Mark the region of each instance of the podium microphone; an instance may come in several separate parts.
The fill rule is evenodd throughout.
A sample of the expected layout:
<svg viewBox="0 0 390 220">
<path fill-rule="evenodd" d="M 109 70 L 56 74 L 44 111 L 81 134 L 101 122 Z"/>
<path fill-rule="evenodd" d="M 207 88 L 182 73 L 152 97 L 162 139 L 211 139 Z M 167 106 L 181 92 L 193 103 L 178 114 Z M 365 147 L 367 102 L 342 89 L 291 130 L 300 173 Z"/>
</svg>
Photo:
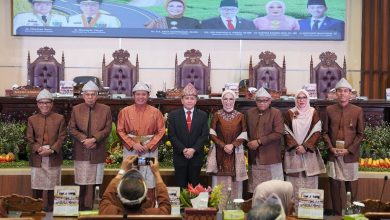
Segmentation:
<svg viewBox="0 0 390 220">
<path fill-rule="evenodd" d="M 384 180 L 382 189 L 381 196 L 379 201 L 382 202 L 382 200 L 385 188 L 387 180 L 388 180 L 388 176 L 386 176 L 388 175 L 384 176 Z"/>
</svg>

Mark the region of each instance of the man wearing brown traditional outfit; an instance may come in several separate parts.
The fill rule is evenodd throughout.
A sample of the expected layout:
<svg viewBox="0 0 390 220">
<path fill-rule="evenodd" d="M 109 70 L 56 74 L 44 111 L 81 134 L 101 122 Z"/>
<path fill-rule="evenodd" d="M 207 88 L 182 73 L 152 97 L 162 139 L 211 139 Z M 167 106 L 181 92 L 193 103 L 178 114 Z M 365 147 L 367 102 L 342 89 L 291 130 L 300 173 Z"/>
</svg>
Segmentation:
<svg viewBox="0 0 390 220">
<path fill-rule="evenodd" d="M 26 136 L 31 148 L 30 160 L 31 170 L 31 181 L 32 193 L 34 198 L 44 198 L 44 210 L 49 212 L 53 210 L 54 196 L 54 187 L 61 184 L 60 179 L 61 175 L 62 153 L 62 145 L 66 135 L 66 129 L 65 120 L 62 115 L 52 112 L 53 102 L 52 94 L 48 90 L 44 89 L 38 95 L 36 99 L 39 110 L 40 112 L 28 118 L 28 123 Z M 47 193 L 47 197 L 43 197 L 43 192 Z"/>
<path fill-rule="evenodd" d="M 339 103 L 326 107 L 326 118 L 324 122 L 323 132 L 323 136 L 328 148 L 329 156 L 329 160 L 327 166 L 327 170 L 330 182 L 330 188 L 332 200 L 333 212 L 334 215 L 342 215 L 342 206 L 341 199 L 342 195 L 341 190 L 342 184 L 345 184 L 346 190 L 347 192 L 351 192 L 352 201 L 356 200 L 357 192 L 358 168 L 358 164 L 360 152 L 360 144 L 364 135 L 364 123 L 363 112 L 361 108 L 349 103 L 352 87 L 344 77 L 336 85 L 336 93 Z"/>
<path fill-rule="evenodd" d="M 128 155 L 137 155 L 141 157 L 158 157 L 158 152 L 157 148 L 160 141 L 165 133 L 165 123 L 161 112 L 156 108 L 147 104 L 149 98 L 150 90 L 150 86 L 143 82 L 139 82 L 133 87 L 133 92 L 135 104 L 129 106 L 121 110 L 118 115 L 117 130 L 118 134 L 121 139 L 124 146 L 123 154 L 124 158 Z M 151 201 L 155 201 L 155 196 L 154 189 L 156 186 L 155 179 L 149 166 L 140 166 L 139 169 L 145 180 L 148 188 L 148 197 Z"/>
<path fill-rule="evenodd" d="M 171 212 L 171 206 L 168 194 L 167 188 L 161 177 L 157 160 L 151 162 L 150 167 L 151 171 L 155 178 L 156 184 L 156 194 L 158 207 L 151 207 L 151 202 L 146 195 L 148 190 L 144 179 L 139 171 L 133 168 L 133 163 L 138 157 L 134 155 L 130 155 L 125 158 L 117 175 L 109 184 L 104 194 L 99 207 L 99 214 L 108 215 L 128 214 L 151 215 L 169 215 Z"/>
<path fill-rule="evenodd" d="M 282 147 L 281 139 L 284 132 L 284 120 L 281 111 L 270 106 L 272 99 L 270 95 L 264 88 L 260 88 L 256 94 L 256 103 L 257 107 L 252 108 L 247 111 L 248 145 L 249 149 L 249 192 L 252 193 L 257 185 L 265 181 L 273 179 L 284 180 L 283 174 L 281 153 Z"/>
<path fill-rule="evenodd" d="M 84 103 L 74 106 L 69 124 L 69 130 L 74 139 L 74 151 L 75 183 L 80 185 L 80 210 L 89 210 L 93 208 L 94 192 L 96 186 L 102 184 L 104 173 L 104 165 L 106 153 L 105 147 L 107 138 L 111 132 L 112 124 L 112 119 L 110 107 L 104 104 L 96 103 L 99 88 L 91 80 L 82 87 Z"/>
</svg>

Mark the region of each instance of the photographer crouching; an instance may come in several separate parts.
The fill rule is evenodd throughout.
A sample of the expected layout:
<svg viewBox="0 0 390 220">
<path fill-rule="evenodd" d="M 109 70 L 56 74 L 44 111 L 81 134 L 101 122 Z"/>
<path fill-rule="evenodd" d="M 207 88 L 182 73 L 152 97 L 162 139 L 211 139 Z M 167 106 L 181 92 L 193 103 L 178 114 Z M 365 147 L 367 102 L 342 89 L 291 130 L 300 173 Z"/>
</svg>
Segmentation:
<svg viewBox="0 0 390 220">
<path fill-rule="evenodd" d="M 162 179 L 159 169 L 159 164 L 157 159 L 148 161 L 150 167 L 156 181 L 156 195 L 158 207 L 156 208 L 151 206 L 150 202 L 146 195 L 147 193 L 147 187 L 144 179 L 139 171 L 133 167 L 140 162 L 139 165 L 147 165 L 147 163 L 140 163 L 146 158 L 140 158 L 134 155 L 129 155 L 122 162 L 121 168 L 115 178 L 111 181 L 103 195 L 102 199 L 99 206 L 99 215 L 116 215 L 120 214 L 135 215 L 170 215 L 171 211 L 171 206 L 166 186 Z"/>
</svg>

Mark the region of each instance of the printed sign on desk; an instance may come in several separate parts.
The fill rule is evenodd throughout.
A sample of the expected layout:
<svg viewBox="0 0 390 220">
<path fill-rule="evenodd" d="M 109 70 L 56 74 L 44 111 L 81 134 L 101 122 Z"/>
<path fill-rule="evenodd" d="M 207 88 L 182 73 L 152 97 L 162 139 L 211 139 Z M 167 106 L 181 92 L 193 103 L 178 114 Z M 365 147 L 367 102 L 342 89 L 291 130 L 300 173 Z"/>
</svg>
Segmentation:
<svg viewBox="0 0 390 220">
<path fill-rule="evenodd" d="M 171 215 L 180 215 L 180 187 L 167 187 L 169 197 L 171 205 Z"/>
<path fill-rule="evenodd" d="M 317 96 L 317 84 L 305 84 L 307 85 L 303 85 L 305 86 L 302 88 L 308 92 L 310 96 L 309 98 L 311 99 L 315 99 L 319 98 Z"/>
<path fill-rule="evenodd" d="M 72 81 L 60 81 L 59 88 L 59 96 L 62 97 L 73 97 L 74 93 L 74 87 L 73 87 L 75 83 Z"/>
<path fill-rule="evenodd" d="M 323 219 L 323 210 L 324 194 L 324 190 L 316 189 L 311 189 L 301 188 L 299 189 L 298 200 L 299 200 L 298 205 L 298 218 L 311 219 Z"/>
<path fill-rule="evenodd" d="M 79 212 L 79 186 L 55 186 L 54 193 L 54 198 L 55 196 L 54 203 L 53 216 L 78 216 Z"/>
</svg>

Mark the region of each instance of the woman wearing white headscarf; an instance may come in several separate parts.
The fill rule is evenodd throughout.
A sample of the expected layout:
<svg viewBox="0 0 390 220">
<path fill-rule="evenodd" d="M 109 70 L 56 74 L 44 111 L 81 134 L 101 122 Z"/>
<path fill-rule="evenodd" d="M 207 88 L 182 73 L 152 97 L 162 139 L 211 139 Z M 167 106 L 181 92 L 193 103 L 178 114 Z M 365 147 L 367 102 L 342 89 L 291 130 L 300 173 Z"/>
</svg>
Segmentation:
<svg viewBox="0 0 390 220">
<path fill-rule="evenodd" d="M 307 91 L 303 90 L 299 90 L 296 94 L 295 99 L 295 108 L 289 109 L 285 116 L 285 137 L 286 149 L 284 160 L 284 170 L 286 174 L 286 180 L 292 183 L 294 187 L 294 194 L 295 204 L 298 204 L 297 201 L 298 192 L 299 188 L 305 188 L 318 189 L 318 175 L 325 172 L 325 166 L 318 149 L 317 148 L 317 142 L 319 141 L 321 129 L 321 124 L 319 112 L 310 106 L 309 95 Z"/>
<path fill-rule="evenodd" d="M 299 25 L 298 20 L 290 16 L 285 15 L 286 7 L 284 2 L 283 1 L 275 0 L 271 0 L 266 4 L 265 8 L 267 13 L 265 16 L 254 19 L 253 22 L 257 29 L 260 30 L 298 30 L 300 29 Z"/>
<path fill-rule="evenodd" d="M 247 140 L 247 130 L 245 118 L 243 114 L 234 109 L 234 107 L 236 96 L 235 92 L 231 90 L 225 90 L 222 94 L 222 99 L 223 109 L 218 110 L 213 116 L 210 128 L 210 135 L 211 139 L 215 144 L 211 150 L 214 154 L 208 154 L 212 158 L 208 158 L 208 172 L 215 176 L 212 177 L 213 182 L 213 186 L 222 183 L 224 184 L 223 191 L 225 191 L 230 187 L 232 190 L 231 199 L 242 198 L 242 181 L 248 179 L 246 169 L 243 149 L 243 145 L 244 140 Z M 210 164 L 214 164 L 214 170 L 210 170 Z M 211 163 L 210 161 L 216 161 Z"/>
</svg>

